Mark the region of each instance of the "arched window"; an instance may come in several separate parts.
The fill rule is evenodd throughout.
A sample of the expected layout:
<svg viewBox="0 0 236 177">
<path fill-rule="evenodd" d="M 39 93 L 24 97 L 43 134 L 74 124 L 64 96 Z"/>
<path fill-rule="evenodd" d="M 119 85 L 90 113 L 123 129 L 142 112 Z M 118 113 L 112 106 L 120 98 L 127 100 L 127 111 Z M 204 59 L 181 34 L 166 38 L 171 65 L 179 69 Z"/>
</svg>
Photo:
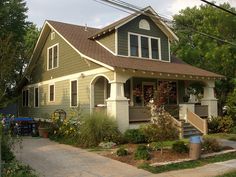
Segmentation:
<svg viewBox="0 0 236 177">
<path fill-rule="evenodd" d="M 144 19 L 142 19 L 141 21 L 140 19 L 139 26 L 140 29 L 150 30 L 150 26 L 148 21 Z"/>
</svg>

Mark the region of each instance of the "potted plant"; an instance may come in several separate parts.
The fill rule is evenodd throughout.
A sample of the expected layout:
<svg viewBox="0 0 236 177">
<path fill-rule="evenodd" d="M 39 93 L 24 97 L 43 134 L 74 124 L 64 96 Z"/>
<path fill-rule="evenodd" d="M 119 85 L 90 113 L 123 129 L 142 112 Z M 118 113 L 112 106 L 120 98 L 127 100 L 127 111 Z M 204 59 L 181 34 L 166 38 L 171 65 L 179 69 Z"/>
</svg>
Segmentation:
<svg viewBox="0 0 236 177">
<path fill-rule="evenodd" d="M 43 122 L 39 120 L 38 124 L 39 123 L 38 129 L 39 135 L 39 136 L 44 138 L 48 138 L 50 127 L 50 123 L 45 120 Z"/>
</svg>

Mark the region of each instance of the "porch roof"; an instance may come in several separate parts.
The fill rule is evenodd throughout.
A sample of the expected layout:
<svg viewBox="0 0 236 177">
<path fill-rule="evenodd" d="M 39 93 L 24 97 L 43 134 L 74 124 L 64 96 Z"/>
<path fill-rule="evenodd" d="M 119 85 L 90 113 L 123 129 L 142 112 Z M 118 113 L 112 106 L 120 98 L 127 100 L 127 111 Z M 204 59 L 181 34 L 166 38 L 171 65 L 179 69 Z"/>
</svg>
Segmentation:
<svg viewBox="0 0 236 177">
<path fill-rule="evenodd" d="M 84 26 L 80 26 L 53 21 L 47 21 L 53 29 L 57 32 L 71 45 L 88 59 L 93 59 L 99 62 L 114 68 L 122 68 L 139 70 L 146 71 L 166 73 L 187 75 L 204 77 L 215 78 L 224 78 L 224 76 L 211 72 L 189 65 L 180 60 L 175 57 L 171 56 L 171 62 L 165 62 L 153 60 L 138 58 L 126 57 L 114 55 L 97 43 L 95 40 L 89 39 L 93 34 L 99 31 L 99 29 L 93 28 L 89 28 L 88 27 L 86 31 Z"/>
</svg>

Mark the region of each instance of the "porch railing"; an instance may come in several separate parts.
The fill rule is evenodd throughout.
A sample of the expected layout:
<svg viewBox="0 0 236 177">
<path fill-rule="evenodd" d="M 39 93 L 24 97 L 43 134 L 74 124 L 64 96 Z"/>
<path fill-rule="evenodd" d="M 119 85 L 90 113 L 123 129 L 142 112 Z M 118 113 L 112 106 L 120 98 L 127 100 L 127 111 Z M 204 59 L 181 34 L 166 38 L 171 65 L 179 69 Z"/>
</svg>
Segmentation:
<svg viewBox="0 0 236 177">
<path fill-rule="evenodd" d="M 208 105 L 195 105 L 195 114 L 199 116 L 200 117 L 208 117 Z"/>
<path fill-rule="evenodd" d="M 187 111 L 187 121 L 195 127 L 202 133 L 205 135 L 207 134 L 207 129 L 208 131 L 207 124 L 207 120 L 205 119 L 200 118 L 199 116 L 192 112 L 188 110 Z"/>
<path fill-rule="evenodd" d="M 129 109 L 129 121 L 130 123 L 135 122 L 147 122 L 151 120 L 150 108 L 148 107 L 136 106 L 134 107 L 130 106 Z"/>
</svg>

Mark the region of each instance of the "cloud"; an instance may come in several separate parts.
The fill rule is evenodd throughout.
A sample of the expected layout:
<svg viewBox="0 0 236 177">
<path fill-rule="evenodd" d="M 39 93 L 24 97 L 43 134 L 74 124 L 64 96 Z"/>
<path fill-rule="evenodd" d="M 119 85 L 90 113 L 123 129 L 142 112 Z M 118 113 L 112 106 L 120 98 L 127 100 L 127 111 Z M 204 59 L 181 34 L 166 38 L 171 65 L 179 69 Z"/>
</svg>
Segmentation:
<svg viewBox="0 0 236 177">
<path fill-rule="evenodd" d="M 74 24 L 83 25 L 87 24 L 89 26 L 96 27 L 100 28 L 111 23 L 128 15 L 127 13 L 118 10 L 102 4 L 97 2 L 98 0 L 68 0 L 70 1 L 62 0 L 26 0 L 27 5 L 29 9 L 28 14 L 28 20 L 36 23 L 38 27 L 41 27 L 46 19 L 61 21 Z M 199 0 L 138 0 L 126 0 L 126 2 L 133 4 L 142 8 L 150 5 L 162 16 L 169 18 L 173 15 L 177 13 L 182 9 L 188 7 L 192 7 L 196 5 L 200 5 L 202 2 Z M 217 0 L 217 3 L 230 2 L 232 6 L 236 6 L 236 0 Z"/>
</svg>

